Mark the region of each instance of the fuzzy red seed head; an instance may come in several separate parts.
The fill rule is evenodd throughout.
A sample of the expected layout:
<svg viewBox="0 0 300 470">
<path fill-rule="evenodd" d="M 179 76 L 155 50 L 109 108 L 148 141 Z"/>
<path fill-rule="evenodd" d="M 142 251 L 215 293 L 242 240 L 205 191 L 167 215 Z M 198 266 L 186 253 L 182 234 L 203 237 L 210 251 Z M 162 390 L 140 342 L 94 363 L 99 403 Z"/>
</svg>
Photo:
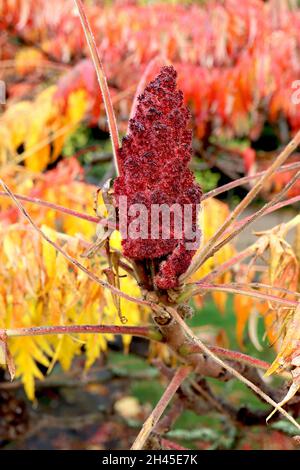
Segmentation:
<svg viewBox="0 0 300 470">
<path fill-rule="evenodd" d="M 126 237 L 122 242 L 123 252 L 127 257 L 140 260 L 161 258 L 161 267 L 155 279 L 157 286 L 162 289 L 177 287 L 179 275 L 186 271 L 191 261 L 194 251 L 186 249 L 185 228 L 180 239 L 176 233 L 174 219 L 171 214 L 170 234 L 167 239 L 163 239 L 163 232 L 162 219 L 160 222 L 158 239 L 151 238 L 151 209 L 153 205 L 164 204 L 170 206 L 177 204 L 183 209 L 184 205 L 190 205 L 192 209 L 192 219 L 191 223 L 193 232 L 197 233 L 197 213 L 202 193 L 200 187 L 195 184 L 194 177 L 188 166 L 191 158 L 192 148 L 192 133 L 188 126 L 190 115 L 188 109 L 183 105 L 183 93 L 176 89 L 176 70 L 172 66 L 164 67 L 157 77 L 146 88 L 144 92 L 139 96 L 135 116 L 130 122 L 129 133 L 122 141 L 122 146 L 119 151 L 120 175 L 114 182 L 114 192 L 116 204 L 119 208 L 120 196 L 126 196 L 128 208 L 134 204 L 142 204 L 147 208 L 148 226 L 148 238 Z M 129 214 L 127 220 L 129 226 L 136 217 Z"/>
</svg>

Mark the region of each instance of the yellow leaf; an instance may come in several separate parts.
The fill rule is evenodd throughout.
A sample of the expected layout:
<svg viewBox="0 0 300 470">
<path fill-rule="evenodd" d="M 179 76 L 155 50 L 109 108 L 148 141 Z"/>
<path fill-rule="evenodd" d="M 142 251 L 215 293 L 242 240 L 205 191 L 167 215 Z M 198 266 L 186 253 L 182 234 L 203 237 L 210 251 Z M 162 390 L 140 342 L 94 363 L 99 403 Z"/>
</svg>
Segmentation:
<svg viewBox="0 0 300 470">
<path fill-rule="evenodd" d="M 28 74 L 33 72 L 37 67 L 42 65 L 44 58 L 42 52 L 32 47 L 24 48 L 17 51 L 15 58 L 15 64 L 16 70 L 19 75 L 23 75 Z"/>
<path fill-rule="evenodd" d="M 287 367 L 292 364 L 293 355 L 294 356 L 299 354 L 300 344 L 300 306 L 298 306 L 293 314 L 291 314 L 285 326 L 285 333 L 280 350 L 277 356 L 266 373 L 267 376 L 275 372 L 279 369 L 283 369 Z"/>
<path fill-rule="evenodd" d="M 57 256 L 55 248 L 50 245 L 49 243 L 44 240 L 42 240 L 42 257 L 44 265 L 45 266 L 47 275 L 50 281 L 53 282 L 56 272 L 56 258 Z M 55 243 L 57 238 L 55 231 L 45 226 L 42 226 L 42 229 L 46 235 L 50 238 L 51 238 Z"/>
<path fill-rule="evenodd" d="M 234 295 L 234 308 L 237 319 L 236 330 L 237 340 L 240 347 L 242 350 L 244 347 L 243 338 L 244 330 L 248 320 L 251 313 L 251 310 L 253 306 L 253 299 L 247 296 L 241 295 Z"/>
<path fill-rule="evenodd" d="M 80 89 L 69 94 L 68 100 L 67 113 L 66 115 L 67 121 L 72 124 L 78 124 L 83 118 L 87 110 L 88 98 L 85 89 Z"/>
<path fill-rule="evenodd" d="M 202 231 L 202 240 L 201 245 L 198 251 L 202 249 L 203 245 L 210 239 L 227 218 L 230 212 L 228 205 L 214 198 L 206 199 L 202 204 L 202 209 L 200 215 L 200 224 Z M 232 257 L 234 254 L 234 250 L 231 244 L 225 246 L 203 264 L 193 276 L 193 280 L 199 280 L 203 277 L 208 274 L 216 267 Z M 213 298 L 217 306 L 221 312 L 224 312 L 227 298 L 227 293 L 214 293 Z M 230 272 L 226 272 L 214 281 L 221 283 L 230 282 L 231 278 Z M 196 296 L 195 301 L 201 305 L 202 301 L 201 296 Z"/>
</svg>

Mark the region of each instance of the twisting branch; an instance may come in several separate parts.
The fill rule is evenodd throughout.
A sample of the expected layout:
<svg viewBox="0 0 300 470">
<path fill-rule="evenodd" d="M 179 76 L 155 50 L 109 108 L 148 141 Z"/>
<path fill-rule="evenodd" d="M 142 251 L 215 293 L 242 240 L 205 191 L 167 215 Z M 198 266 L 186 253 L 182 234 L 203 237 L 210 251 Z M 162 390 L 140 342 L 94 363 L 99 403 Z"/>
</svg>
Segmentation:
<svg viewBox="0 0 300 470">
<path fill-rule="evenodd" d="M 143 447 L 151 432 L 158 422 L 163 413 L 173 397 L 180 386 L 189 374 L 191 370 L 190 367 L 185 366 L 181 366 L 176 372 L 174 376 L 166 389 L 158 403 L 150 415 L 145 422 L 139 434 L 135 440 L 132 446 L 131 450 L 141 450 Z"/>
</svg>

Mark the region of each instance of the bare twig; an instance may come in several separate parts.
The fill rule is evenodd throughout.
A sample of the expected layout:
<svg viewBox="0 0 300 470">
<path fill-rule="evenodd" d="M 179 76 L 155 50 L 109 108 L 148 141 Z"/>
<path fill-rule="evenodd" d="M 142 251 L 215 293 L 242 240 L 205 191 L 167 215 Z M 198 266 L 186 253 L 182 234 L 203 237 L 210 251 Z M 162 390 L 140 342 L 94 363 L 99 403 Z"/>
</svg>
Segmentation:
<svg viewBox="0 0 300 470">
<path fill-rule="evenodd" d="M 176 372 L 174 376 L 165 391 L 158 403 L 150 415 L 145 422 L 139 434 L 133 444 L 131 450 L 141 450 L 145 443 L 151 432 L 158 422 L 161 416 L 170 402 L 179 387 L 186 378 L 190 372 L 190 368 L 186 366 L 181 366 Z"/>
<path fill-rule="evenodd" d="M 259 245 L 257 242 L 252 245 L 244 250 L 238 253 L 231 258 L 220 265 L 218 266 L 209 273 L 202 278 L 199 282 L 209 283 L 210 282 L 214 279 L 235 266 L 243 260 L 247 258 L 253 254 L 256 250 Z"/>
<path fill-rule="evenodd" d="M 263 236 L 254 243 L 248 247 L 244 250 L 234 255 L 234 256 L 218 266 L 198 281 L 200 283 L 208 283 L 228 270 L 239 264 L 243 260 L 247 258 L 256 252 L 260 247 L 264 242 Z M 300 223 L 300 215 L 297 215 L 284 225 L 280 224 L 276 226 L 271 229 L 273 231 L 280 229 L 282 236 L 292 229 Z M 247 219 L 243 219 L 240 224 L 245 223 Z M 296 198 L 300 200 L 300 196 Z M 298 293 L 293 293 L 296 295 Z"/>
<path fill-rule="evenodd" d="M 300 171 L 298 171 L 289 182 L 274 198 L 274 199 L 266 204 L 252 215 L 238 222 L 232 233 L 213 248 L 210 253 L 205 260 L 208 259 L 208 256 L 211 256 L 218 251 L 224 246 L 228 243 L 240 233 L 255 220 L 267 213 L 267 210 L 274 206 L 289 190 L 293 186 L 300 176 Z M 227 233 L 227 229 L 224 233 L 225 234 Z"/>
<path fill-rule="evenodd" d="M 105 74 L 101 60 L 97 50 L 95 40 L 91 29 L 81 0 L 74 0 L 77 7 L 82 25 L 96 72 L 97 78 L 99 83 L 106 112 L 111 139 L 115 166 L 117 175 L 119 173 L 118 150 L 120 145 L 117 124 L 113 108 Z"/>
<path fill-rule="evenodd" d="M 47 207 L 56 211 L 60 212 L 91 222 L 96 223 L 100 223 L 99 217 L 96 217 L 86 214 L 67 208 L 63 206 L 59 205 L 33 197 L 20 195 L 18 194 L 13 194 L 16 198 L 23 201 L 28 202 L 42 206 Z M 0 191 L 0 196 L 9 197 L 9 195 L 5 192 Z"/>
</svg>

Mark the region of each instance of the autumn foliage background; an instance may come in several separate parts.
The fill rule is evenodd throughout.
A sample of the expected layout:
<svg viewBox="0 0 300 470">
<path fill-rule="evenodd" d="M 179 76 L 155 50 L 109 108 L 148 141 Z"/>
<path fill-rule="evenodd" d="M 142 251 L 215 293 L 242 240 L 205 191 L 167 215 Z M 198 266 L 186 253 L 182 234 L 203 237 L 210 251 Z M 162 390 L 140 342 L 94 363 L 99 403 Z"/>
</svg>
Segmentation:
<svg viewBox="0 0 300 470">
<path fill-rule="evenodd" d="M 164 64 L 172 64 L 178 73 L 178 85 L 192 114 L 194 156 L 191 167 L 205 193 L 222 184 L 266 169 L 300 127 L 300 107 L 291 99 L 300 70 L 300 11 L 296 1 L 270 0 L 188 2 L 96 1 L 85 1 L 88 15 L 105 68 L 120 133 L 125 136 L 132 103 L 138 86 L 147 84 Z M 47 201 L 94 217 L 94 198 L 97 187 L 114 175 L 111 148 L 101 95 L 74 3 L 70 0 L 0 0 L 0 77 L 6 88 L 6 102 L 0 105 L 0 175 L 14 193 Z M 121 341 L 109 333 L 11 338 L 10 349 L 16 368 L 16 383 L 9 384 L 6 371 L 0 371 L 0 443 L 3 447 L 92 448 L 126 447 L 165 385 L 151 361 L 156 359 L 172 367 L 176 361 L 163 345 L 150 344 L 124 335 Z M 0 195 L 0 327 L 12 329 L 33 326 L 79 324 L 122 324 L 114 298 L 109 291 L 94 283 L 45 242 L 25 220 L 9 198 Z M 242 350 L 273 363 L 274 373 L 280 364 L 274 361 L 281 345 L 278 339 L 287 324 L 277 318 L 266 302 L 257 302 L 246 296 L 215 292 L 209 297 L 196 296 L 194 302 L 198 311 L 190 323 L 202 338 L 210 344 Z M 295 446 L 287 436 L 292 432 L 283 422 L 246 429 L 209 410 L 200 417 L 190 409 L 182 415 L 170 437 L 191 448 L 268 448 L 291 449 Z M 33 219 L 47 235 L 76 259 L 85 251 L 95 236 L 95 223 L 47 207 L 24 202 Z M 299 232 L 294 240 L 284 241 L 285 234 L 268 237 L 263 251 L 269 249 L 258 270 L 262 272 L 260 281 L 297 292 L 299 281 Z M 251 182 L 218 198 L 208 198 L 202 202 L 202 220 L 205 242 L 211 237 L 251 186 Z M 235 404 L 252 404 L 265 411 L 265 407 L 240 384 L 231 382 L 219 384 L 212 381 L 211 386 Z M 192 279 L 197 281 L 234 255 L 242 244 L 238 241 L 227 245 L 201 267 Z M 277 173 L 255 201 L 257 207 L 277 194 L 295 174 L 294 170 Z M 129 325 L 139 325 L 149 320 L 149 308 L 121 299 L 121 309 Z M 105 280 L 106 254 L 99 250 L 91 259 L 81 258 L 82 264 Z M 140 296 L 139 286 L 120 267 L 120 288 L 136 298 Z M 256 280 L 255 268 L 243 265 L 238 274 L 239 280 L 250 283 Z M 296 182 L 285 197 L 300 200 L 300 185 Z M 120 250 L 120 235 L 115 231 L 110 242 L 113 249 Z M 45 419 L 54 430 L 61 429 L 56 439 L 41 424 Z M 226 272 L 217 279 L 221 283 L 232 282 L 232 272 Z M 285 336 L 285 346 L 291 341 L 299 342 L 299 335 Z M 288 162 L 299 162 L 299 154 L 294 152 Z M 291 352 L 285 348 L 280 359 L 286 359 Z M 282 291 L 282 297 L 292 299 Z"/>
</svg>

